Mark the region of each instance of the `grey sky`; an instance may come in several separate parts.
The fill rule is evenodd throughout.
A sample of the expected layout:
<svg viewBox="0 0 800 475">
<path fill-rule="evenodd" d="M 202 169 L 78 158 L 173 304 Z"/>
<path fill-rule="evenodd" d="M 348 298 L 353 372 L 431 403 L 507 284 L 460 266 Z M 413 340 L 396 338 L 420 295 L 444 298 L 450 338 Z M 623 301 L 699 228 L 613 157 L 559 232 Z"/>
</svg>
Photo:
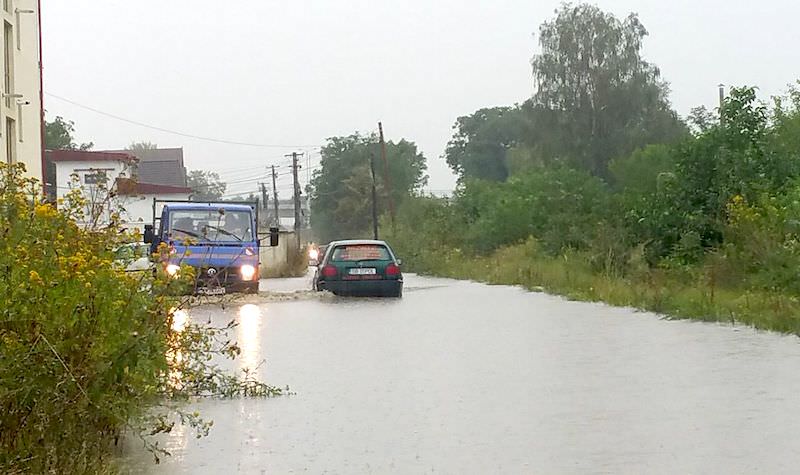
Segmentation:
<svg viewBox="0 0 800 475">
<path fill-rule="evenodd" d="M 236 141 L 284 145 L 302 145 L 299 150 L 312 150 L 330 136 L 373 131 L 382 119 L 388 138 L 415 140 L 428 159 L 431 189 L 451 189 L 455 180 L 440 158 L 456 118 L 482 107 L 519 103 L 533 92 L 529 61 L 537 46 L 533 35 L 541 22 L 553 16 L 559 1 L 347 0 L 274 1 L 264 0 L 94 0 L 43 2 L 45 91 L 94 108 L 151 125 L 193 134 Z M 604 0 L 595 3 L 621 17 L 634 10 L 651 33 L 643 49 L 647 59 L 656 63 L 671 86 L 673 106 L 684 116 L 695 105 L 715 106 L 717 83 L 759 85 L 763 96 L 780 93 L 800 76 L 797 21 L 800 3 L 792 1 L 673 0 L 665 1 Z M 162 146 L 184 146 L 188 167 L 216 170 L 232 182 L 230 191 L 252 191 L 265 172 L 264 165 L 278 164 L 284 172 L 289 161 L 281 157 L 294 148 L 261 148 L 217 144 L 172 135 L 121 122 L 47 96 L 44 102 L 50 117 L 61 115 L 75 121 L 80 141 L 94 141 L 98 149 L 123 147 L 133 141 L 146 140 Z M 290 176 L 283 175 L 278 188 L 288 197 Z"/>
</svg>

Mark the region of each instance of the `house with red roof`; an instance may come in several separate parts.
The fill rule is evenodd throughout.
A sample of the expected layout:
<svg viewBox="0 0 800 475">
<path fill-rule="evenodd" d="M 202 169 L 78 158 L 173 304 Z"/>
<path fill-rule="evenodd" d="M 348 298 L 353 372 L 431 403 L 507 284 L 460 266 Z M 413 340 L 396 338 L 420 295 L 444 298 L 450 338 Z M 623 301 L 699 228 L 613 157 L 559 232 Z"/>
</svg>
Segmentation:
<svg viewBox="0 0 800 475">
<path fill-rule="evenodd" d="M 188 200 L 191 192 L 189 187 L 155 183 L 142 183 L 139 178 L 139 158 L 130 152 L 124 151 L 105 152 L 100 151 L 61 150 L 47 150 L 46 161 L 55 173 L 48 179 L 50 196 L 62 202 L 69 193 L 78 192 L 87 202 L 84 220 L 86 224 L 100 226 L 108 223 L 113 212 L 118 212 L 125 228 L 142 230 L 145 224 L 152 223 L 154 199 L 163 200 Z M 183 173 L 182 169 L 174 173 Z"/>
</svg>

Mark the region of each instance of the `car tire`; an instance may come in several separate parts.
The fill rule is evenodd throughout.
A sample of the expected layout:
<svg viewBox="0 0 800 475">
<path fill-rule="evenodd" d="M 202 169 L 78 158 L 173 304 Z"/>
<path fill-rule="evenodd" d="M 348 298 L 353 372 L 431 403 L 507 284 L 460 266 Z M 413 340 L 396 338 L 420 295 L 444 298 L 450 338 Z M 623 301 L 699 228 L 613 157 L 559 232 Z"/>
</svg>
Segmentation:
<svg viewBox="0 0 800 475">
<path fill-rule="evenodd" d="M 389 292 L 388 297 L 395 298 L 402 298 L 403 294 L 403 288 L 402 286 L 398 286 L 397 288 Z"/>
</svg>

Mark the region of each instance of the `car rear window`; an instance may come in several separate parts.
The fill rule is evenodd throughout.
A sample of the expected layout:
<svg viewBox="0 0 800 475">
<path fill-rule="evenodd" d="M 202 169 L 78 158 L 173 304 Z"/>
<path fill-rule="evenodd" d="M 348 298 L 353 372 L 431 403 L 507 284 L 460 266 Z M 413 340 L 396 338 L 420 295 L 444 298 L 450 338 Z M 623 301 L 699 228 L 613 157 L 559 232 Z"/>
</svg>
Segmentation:
<svg viewBox="0 0 800 475">
<path fill-rule="evenodd" d="M 341 262 L 351 262 L 367 260 L 391 260 L 391 256 L 387 248 L 383 245 L 365 244 L 359 244 L 355 245 L 349 245 L 337 246 L 333 251 L 331 258 L 332 261 Z"/>
</svg>

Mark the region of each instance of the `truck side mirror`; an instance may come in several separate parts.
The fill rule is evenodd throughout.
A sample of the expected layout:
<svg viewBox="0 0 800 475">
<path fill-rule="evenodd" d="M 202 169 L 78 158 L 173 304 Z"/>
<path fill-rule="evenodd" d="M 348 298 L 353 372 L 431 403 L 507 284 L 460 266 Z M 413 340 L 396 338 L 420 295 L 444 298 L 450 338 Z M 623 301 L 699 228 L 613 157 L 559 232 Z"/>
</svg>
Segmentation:
<svg viewBox="0 0 800 475">
<path fill-rule="evenodd" d="M 144 226 L 143 242 L 146 243 L 151 244 L 154 242 L 155 238 L 154 228 L 153 225 L 148 224 Z"/>
<path fill-rule="evenodd" d="M 269 229 L 270 233 L 270 246 L 273 247 L 277 247 L 279 243 L 279 228 L 277 227 L 272 227 Z"/>
</svg>

